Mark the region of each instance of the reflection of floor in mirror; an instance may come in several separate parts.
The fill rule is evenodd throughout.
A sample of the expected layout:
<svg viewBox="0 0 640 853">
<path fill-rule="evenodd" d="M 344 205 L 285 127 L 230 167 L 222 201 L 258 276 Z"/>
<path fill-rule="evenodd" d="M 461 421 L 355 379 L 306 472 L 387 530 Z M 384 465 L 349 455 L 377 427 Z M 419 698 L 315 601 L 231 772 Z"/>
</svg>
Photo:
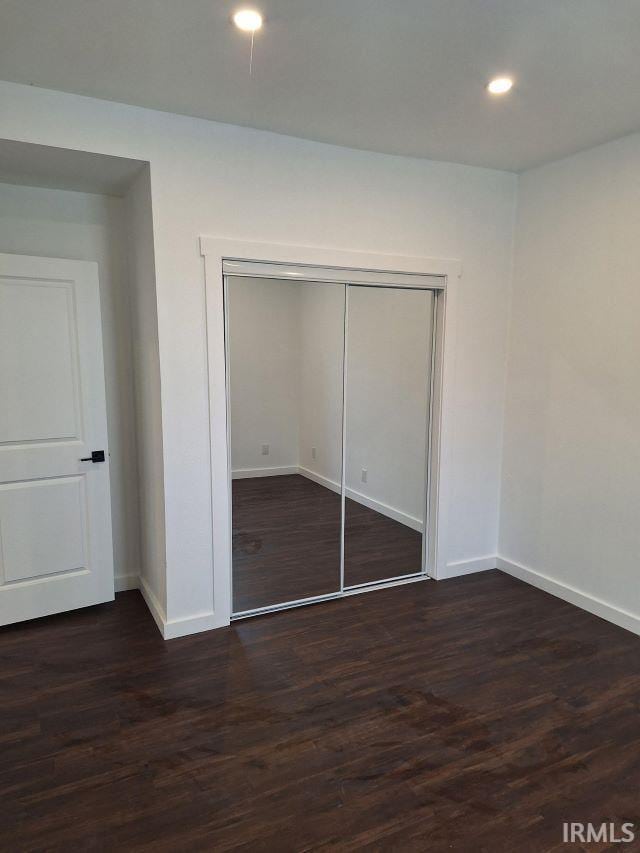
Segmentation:
<svg viewBox="0 0 640 853">
<path fill-rule="evenodd" d="M 339 589 L 340 537 L 340 495 L 300 475 L 281 476 L 233 480 L 233 611 L 238 612 L 288 601 L 335 592 Z M 421 535 L 410 528 L 348 499 L 346 503 L 345 584 L 352 585 L 420 571 L 421 557 Z"/>
<path fill-rule="evenodd" d="M 347 498 L 345 509 L 345 586 L 351 586 L 420 572 L 422 563 L 422 534 L 407 526 Z"/>
</svg>

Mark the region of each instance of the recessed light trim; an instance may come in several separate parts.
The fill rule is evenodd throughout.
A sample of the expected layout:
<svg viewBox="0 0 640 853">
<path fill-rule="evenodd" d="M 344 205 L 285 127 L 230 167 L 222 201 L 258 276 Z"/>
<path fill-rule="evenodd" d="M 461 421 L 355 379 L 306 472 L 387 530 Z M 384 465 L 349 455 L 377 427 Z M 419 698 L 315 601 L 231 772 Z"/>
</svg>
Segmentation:
<svg viewBox="0 0 640 853">
<path fill-rule="evenodd" d="M 486 88 L 491 94 L 498 95 L 505 94 L 511 90 L 514 84 L 513 78 L 507 77 L 496 77 L 489 82 Z"/>
<path fill-rule="evenodd" d="M 234 24 L 241 30 L 247 32 L 254 33 L 262 27 L 263 21 L 262 15 L 254 9 L 241 9 L 234 13 L 233 18 Z"/>
</svg>

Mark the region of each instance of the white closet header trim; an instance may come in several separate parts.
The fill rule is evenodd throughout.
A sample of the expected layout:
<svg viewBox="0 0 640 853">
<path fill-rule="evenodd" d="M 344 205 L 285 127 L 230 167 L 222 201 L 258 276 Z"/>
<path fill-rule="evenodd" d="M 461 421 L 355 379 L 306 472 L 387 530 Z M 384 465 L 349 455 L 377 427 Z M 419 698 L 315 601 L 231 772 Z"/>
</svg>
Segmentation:
<svg viewBox="0 0 640 853">
<path fill-rule="evenodd" d="M 294 280 L 387 286 L 435 290 L 445 289 L 446 276 L 415 273 L 304 265 L 300 264 L 270 263 L 239 260 L 223 259 L 223 275 L 230 276 L 255 277 Z"/>
</svg>

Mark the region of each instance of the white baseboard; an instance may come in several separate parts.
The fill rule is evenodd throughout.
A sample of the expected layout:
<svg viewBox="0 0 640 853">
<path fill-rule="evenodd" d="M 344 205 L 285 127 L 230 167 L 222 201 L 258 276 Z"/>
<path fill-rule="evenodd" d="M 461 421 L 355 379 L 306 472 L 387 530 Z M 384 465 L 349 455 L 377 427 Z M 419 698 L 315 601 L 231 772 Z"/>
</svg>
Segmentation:
<svg viewBox="0 0 640 853">
<path fill-rule="evenodd" d="M 497 568 L 497 559 L 496 555 L 487 555 L 487 556 L 466 560 L 448 563 L 445 568 L 444 574 L 438 574 L 438 580 L 448 579 L 466 575 L 483 571 L 491 570 Z"/>
<path fill-rule="evenodd" d="M 140 579 L 139 574 L 132 574 L 118 575 L 114 576 L 114 585 L 116 593 L 130 590 L 139 589 L 140 585 Z"/>
<path fill-rule="evenodd" d="M 345 496 L 358 503 L 417 531 L 422 533 L 422 522 L 418 519 L 390 506 L 369 497 L 353 489 L 345 488 Z M 337 493 L 341 492 L 341 484 L 323 476 L 304 467 L 299 467 L 297 473 Z"/>
<path fill-rule="evenodd" d="M 169 640 L 209 630 L 227 625 L 229 621 L 221 622 L 213 612 L 207 612 L 179 619 L 168 620 L 164 609 L 144 578 L 140 577 L 140 590 L 147 605 L 164 639 Z"/>
<path fill-rule="evenodd" d="M 238 469 L 232 470 L 232 479 L 240 479 L 262 477 L 266 477 L 295 474 L 299 473 L 298 465 L 294 466 L 284 466 L 244 469 Z"/>
<path fill-rule="evenodd" d="M 212 611 L 179 619 L 165 621 L 163 636 L 165 640 L 174 639 L 210 630 L 228 625 L 228 621 L 222 624 Z"/>
<path fill-rule="evenodd" d="M 634 614 L 619 607 L 550 577 L 542 573 L 505 558 L 497 557 L 497 568 L 523 581 L 636 634 L 640 634 L 640 615 Z"/>
<path fill-rule="evenodd" d="M 145 578 L 141 576 L 139 580 L 140 584 L 139 588 L 147 606 L 151 613 L 163 637 L 167 620 L 164 609 L 154 594 Z"/>
</svg>

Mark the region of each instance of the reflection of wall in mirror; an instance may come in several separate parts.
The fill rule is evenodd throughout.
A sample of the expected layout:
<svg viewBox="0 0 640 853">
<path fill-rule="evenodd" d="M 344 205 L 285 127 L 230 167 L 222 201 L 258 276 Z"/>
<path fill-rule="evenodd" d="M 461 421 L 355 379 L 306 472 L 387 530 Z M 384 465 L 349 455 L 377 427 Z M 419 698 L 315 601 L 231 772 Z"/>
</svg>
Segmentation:
<svg viewBox="0 0 640 853">
<path fill-rule="evenodd" d="M 298 466 L 298 394 L 296 377 L 299 361 L 298 284 L 289 282 L 231 277 L 227 285 L 229 373 L 232 471 L 285 468 Z M 269 455 L 262 455 L 262 444 L 269 444 Z"/>
<path fill-rule="evenodd" d="M 425 502 L 425 462 L 431 359 L 432 292 L 385 288 L 351 287 L 349 293 L 349 329 L 347 349 L 347 411 L 345 479 L 348 494 L 356 492 L 374 502 L 373 507 L 384 513 L 386 507 L 399 514 L 398 519 L 420 530 L 424 518 Z M 362 469 L 367 471 L 365 483 L 362 479 Z"/>
<path fill-rule="evenodd" d="M 344 326 L 345 285 L 322 285 L 307 283 L 300 288 L 300 330 L 299 463 L 302 474 L 313 475 L 326 485 L 340 491 L 342 461 L 342 421 Z M 316 448 L 315 460 L 311 451 Z"/>
<path fill-rule="evenodd" d="M 325 485 L 340 488 L 342 455 L 342 376 L 344 309 L 344 286 L 233 277 L 228 280 L 228 316 L 232 470 L 235 476 L 267 476 L 294 471 L 318 478 Z M 269 455 L 262 455 L 262 444 L 269 444 Z"/>
<path fill-rule="evenodd" d="M 340 488 L 342 456 L 342 365 L 344 341 L 344 286 L 233 277 L 228 285 L 232 468 L 234 476 L 264 476 L 297 472 L 337 492 Z M 396 291 L 380 291 L 381 300 L 368 306 L 357 297 L 362 288 L 352 288 L 351 384 L 355 367 L 360 389 L 350 389 L 348 400 L 350 442 L 347 450 L 346 494 L 419 530 L 423 518 L 424 490 L 424 463 L 428 377 L 430 362 L 430 295 L 416 294 L 422 300 L 393 298 Z M 368 469 L 367 483 L 361 481 L 361 468 Z M 262 455 L 262 444 L 269 444 L 269 456 Z"/>
</svg>

